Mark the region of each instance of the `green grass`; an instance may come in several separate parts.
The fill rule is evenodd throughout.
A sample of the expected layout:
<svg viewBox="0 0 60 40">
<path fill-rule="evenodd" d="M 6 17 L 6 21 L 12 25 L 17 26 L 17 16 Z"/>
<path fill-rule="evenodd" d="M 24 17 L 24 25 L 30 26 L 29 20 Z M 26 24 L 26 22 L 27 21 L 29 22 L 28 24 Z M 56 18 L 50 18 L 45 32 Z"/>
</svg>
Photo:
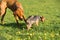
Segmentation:
<svg viewBox="0 0 60 40">
<path fill-rule="evenodd" d="M 4 25 L 0 25 L 0 40 L 60 40 L 60 0 L 19 0 L 17 1 L 21 2 L 22 5 L 24 9 L 24 13 L 26 17 L 26 18 L 30 15 L 37 15 L 44 16 L 46 20 L 45 21 L 44 23 L 40 22 L 39 24 L 40 25 L 36 27 L 36 25 L 33 25 L 31 29 L 28 31 L 27 31 L 25 22 L 24 21 L 20 21 L 19 19 L 20 26 L 17 26 L 16 21 L 15 23 L 15 19 L 12 12 L 10 11 L 12 10 L 7 9 L 7 11 L 6 15 L 4 19 L 5 24 Z"/>
</svg>

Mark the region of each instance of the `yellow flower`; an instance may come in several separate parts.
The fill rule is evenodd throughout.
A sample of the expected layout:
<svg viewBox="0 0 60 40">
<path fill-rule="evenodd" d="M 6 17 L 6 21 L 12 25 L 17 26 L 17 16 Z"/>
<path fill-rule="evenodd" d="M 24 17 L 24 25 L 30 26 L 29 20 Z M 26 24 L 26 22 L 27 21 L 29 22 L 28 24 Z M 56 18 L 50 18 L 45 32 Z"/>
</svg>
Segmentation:
<svg viewBox="0 0 60 40">
<path fill-rule="evenodd" d="M 29 38 L 30 40 L 30 37 Z"/>
<path fill-rule="evenodd" d="M 39 36 L 40 40 L 42 40 L 42 38 L 43 37 Z"/>
<path fill-rule="evenodd" d="M 28 35 L 32 36 L 30 37 L 32 37 L 33 34 L 32 33 Z"/>
<path fill-rule="evenodd" d="M 34 33 L 31 34 L 34 35 Z"/>
<path fill-rule="evenodd" d="M 43 38 L 47 39 L 46 36 Z"/>
<path fill-rule="evenodd" d="M 53 37 L 56 35 L 53 33 L 51 33 L 50 36 Z"/>
<path fill-rule="evenodd" d="M 59 36 L 58 32 L 56 35 Z"/>
<path fill-rule="evenodd" d="M 27 35 L 29 35 L 29 33 L 24 34 Z"/>
<path fill-rule="evenodd" d="M 17 39 L 20 40 L 20 38 Z"/>
<path fill-rule="evenodd" d="M 46 37 L 47 33 L 45 31 L 44 35 L 44 39 L 48 39 Z"/>
<path fill-rule="evenodd" d="M 44 33 L 45 36 L 48 34 Z"/>
<path fill-rule="evenodd" d="M 32 36 L 32 34 L 29 35 Z"/>
<path fill-rule="evenodd" d="M 16 33 L 16 34 L 20 34 L 20 31 L 19 31 L 17 32 Z"/>
<path fill-rule="evenodd" d="M 41 38 L 41 36 L 38 37 Z"/>
</svg>

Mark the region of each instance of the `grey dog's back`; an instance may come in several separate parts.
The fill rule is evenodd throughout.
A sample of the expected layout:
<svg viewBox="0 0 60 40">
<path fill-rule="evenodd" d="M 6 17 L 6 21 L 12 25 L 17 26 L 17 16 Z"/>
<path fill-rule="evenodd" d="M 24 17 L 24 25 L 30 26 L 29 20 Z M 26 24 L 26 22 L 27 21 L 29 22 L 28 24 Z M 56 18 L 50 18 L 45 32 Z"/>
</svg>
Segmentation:
<svg viewBox="0 0 60 40">
<path fill-rule="evenodd" d="M 27 20 L 28 23 L 35 22 L 35 21 L 40 19 L 40 16 L 36 16 L 38 15 L 34 16 L 32 15 L 28 17 Z"/>
</svg>

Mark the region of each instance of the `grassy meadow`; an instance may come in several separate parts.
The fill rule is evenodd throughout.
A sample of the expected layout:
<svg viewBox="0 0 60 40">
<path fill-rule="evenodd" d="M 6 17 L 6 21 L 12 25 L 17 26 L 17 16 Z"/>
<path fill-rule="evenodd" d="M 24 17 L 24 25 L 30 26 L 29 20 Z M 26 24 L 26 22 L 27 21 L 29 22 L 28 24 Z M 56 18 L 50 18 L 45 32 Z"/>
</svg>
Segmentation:
<svg viewBox="0 0 60 40">
<path fill-rule="evenodd" d="M 19 24 L 21 25 L 17 26 L 15 19 L 11 10 L 7 9 L 7 12 L 5 16 L 4 21 L 5 24 L 3 25 L 2 26 L 0 22 L 0 40 L 60 40 L 60 0 L 17 0 L 22 4 L 24 11 L 24 13 L 26 18 L 30 15 L 38 15 L 46 17 L 45 18 L 45 22 L 41 22 L 40 21 L 39 26 L 33 25 L 31 29 L 28 31 L 27 31 L 25 22 L 24 21 L 20 21 L 19 19 Z M 1 16 L 0 18 L 1 20 Z"/>
</svg>

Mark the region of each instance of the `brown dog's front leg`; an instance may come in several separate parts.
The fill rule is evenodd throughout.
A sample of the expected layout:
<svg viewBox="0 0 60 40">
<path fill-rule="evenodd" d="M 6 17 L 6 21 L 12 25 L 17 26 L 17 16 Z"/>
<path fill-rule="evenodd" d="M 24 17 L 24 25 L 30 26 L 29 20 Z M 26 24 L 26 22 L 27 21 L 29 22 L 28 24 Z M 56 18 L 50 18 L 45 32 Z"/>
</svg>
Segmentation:
<svg viewBox="0 0 60 40">
<path fill-rule="evenodd" d="M 19 24 L 18 21 L 18 17 L 15 13 L 13 14 L 17 23 L 18 24 Z"/>
</svg>

